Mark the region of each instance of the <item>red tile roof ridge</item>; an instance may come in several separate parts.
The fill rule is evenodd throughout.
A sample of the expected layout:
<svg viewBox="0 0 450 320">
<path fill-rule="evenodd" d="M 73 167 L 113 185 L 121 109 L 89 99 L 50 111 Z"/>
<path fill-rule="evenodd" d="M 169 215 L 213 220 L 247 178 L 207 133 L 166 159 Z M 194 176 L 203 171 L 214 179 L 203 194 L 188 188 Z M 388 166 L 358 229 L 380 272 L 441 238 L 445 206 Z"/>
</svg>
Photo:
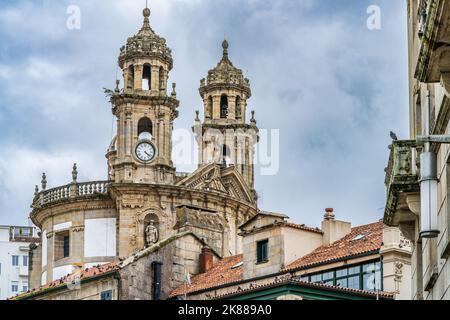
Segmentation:
<svg viewBox="0 0 450 320">
<path fill-rule="evenodd" d="M 31 295 L 34 295 L 42 292 L 50 288 L 54 288 L 71 283 L 72 284 L 76 283 L 77 280 L 84 280 L 100 276 L 108 273 L 114 271 L 118 270 L 117 262 L 111 262 L 102 265 L 98 265 L 83 269 L 80 268 L 72 273 L 43 285 L 39 286 L 38 288 L 30 289 L 26 292 L 16 295 L 8 299 L 12 300 L 25 298 Z"/>
<path fill-rule="evenodd" d="M 358 226 L 351 229 L 350 233 L 329 245 L 322 245 L 310 253 L 296 260 L 285 267 L 282 271 L 289 271 L 307 268 L 317 265 L 327 264 L 345 258 L 349 258 L 353 256 L 372 252 L 376 252 L 380 250 L 382 241 L 382 235 L 383 223 L 379 221 L 372 223 Z M 355 240 L 356 237 L 364 234 L 363 238 Z"/>
<path fill-rule="evenodd" d="M 275 279 L 274 281 L 260 285 L 256 284 L 250 284 L 249 288 L 243 289 L 239 288 L 235 291 L 213 297 L 210 299 L 221 299 L 239 294 L 248 293 L 253 291 L 272 287 L 277 285 L 292 284 L 296 284 L 307 287 L 314 288 L 325 289 L 335 291 L 345 292 L 364 296 L 375 297 L 379 297 L 387 299 L 394 299 L 394 293 L 381 291 L 370 291 L 343 287 L 320 283 L 316 283 L 305 281 L 295 278 L 287 278 L 289 279 L 279 280 Z"/>
</svg>

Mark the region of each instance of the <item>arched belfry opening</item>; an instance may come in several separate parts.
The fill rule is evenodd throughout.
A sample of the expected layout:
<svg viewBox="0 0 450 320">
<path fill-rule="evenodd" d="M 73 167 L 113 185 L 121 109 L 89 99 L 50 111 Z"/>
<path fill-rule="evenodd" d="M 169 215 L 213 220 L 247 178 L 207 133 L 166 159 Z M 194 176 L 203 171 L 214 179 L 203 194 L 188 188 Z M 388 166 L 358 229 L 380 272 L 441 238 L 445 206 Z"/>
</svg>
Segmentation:
<svg viewBox="0 0 450 320">
<path fill-rule="evenodd" d="M 143 67 L 142 82 L 142 90 L 147 90 L 145 91 L 151 90 L 151 67 L 149 64 L 145 64 Z"/>
<path fill-rule="evenodd" d="M 153 135 L 153 127 L 152 122 L 149 118 L 145 117 L 144 117 L 140 119 L 138 123 L 138 136 L 139 140 L 141 140 L 146 139 L 151 140 Z"/>
<path fill-rule="evenodd" d="M 132 65 L 131 64 L 128 68 L 128 70 L 127 75 L 128 73 L 127 82 L 127 89 L 133 89 L 134 85 L 134 66 Z"/>
<path fill-rule="evenodd" d="M 228 114 L 228 98 L 224 93 L 221 97 L 220 104 L 220 117 L 223 118 L 227 118 Z"/>
</svg>

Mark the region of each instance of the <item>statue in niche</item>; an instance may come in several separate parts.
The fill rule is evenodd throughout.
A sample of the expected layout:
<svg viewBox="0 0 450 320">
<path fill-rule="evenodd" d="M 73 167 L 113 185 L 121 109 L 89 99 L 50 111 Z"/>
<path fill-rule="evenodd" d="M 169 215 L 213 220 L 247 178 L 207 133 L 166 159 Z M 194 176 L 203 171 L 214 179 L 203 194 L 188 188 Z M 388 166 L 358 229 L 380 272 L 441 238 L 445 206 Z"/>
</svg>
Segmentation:
<svg viewBox="0 0 450 320">
<path fill-rule="evenodd" d="M 155 220 L 150 220 L 150 221 L 145 230 L 145 235 L 147 246 L 154 244 L 157 242 L 158 242 L 159 235 L 158 228 L 155 226 L 154 221 Z"/>
</svg>

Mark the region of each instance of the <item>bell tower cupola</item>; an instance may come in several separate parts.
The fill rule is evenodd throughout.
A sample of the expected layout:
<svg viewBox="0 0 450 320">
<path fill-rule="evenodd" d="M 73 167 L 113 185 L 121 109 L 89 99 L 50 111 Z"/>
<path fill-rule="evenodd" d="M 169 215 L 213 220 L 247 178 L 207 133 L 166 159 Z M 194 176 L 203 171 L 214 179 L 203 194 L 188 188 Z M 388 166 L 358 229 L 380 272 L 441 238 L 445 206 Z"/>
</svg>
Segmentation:
<svg viewBox="0 0 450 320">
<path fill-rule="evenodd" d="M 178 116 L 179 101 L 176 99 L 175 84 L 171 84 L 174 90 L 168 95 L 167 88 L 169 73 L 173 67 L 173 62 L 171 49 L 167 47 L 165 39 L 157 35 L 150 25 L 150 9 L 146 7 L 143 11 L 144 21 L 142 27 L 137 34 L 129 38 L 124 46 L 120 50 L 118 64 L 123 73 L 123 87 L 119 88 L 119 81 L 115 92 L 108 90 L 112 105 L 112 112 L 117 121 L 117 133 L 108 150 L 107 155 L 110 179 L 116 182 L 153 183 L 169 184 L 174 182 L 175 169 L 171 158 L 173 122 Z"/>
<path fill-rule="evenodd" d="M 217 163 L 223 166 L 234 166 L 242 175 L 250 188 L 254 188 L 254 166 L 253 161 L 255 144 L 258 140 L 258 129 L 252 111 L 252 119 L 247 123 L 247 101 L 251 96 L 250 81 L 243 74 L 242 70 L 235 67 L 229 57 L 229 42 L 225 39 L 222 43 L 222 58 L 214 69 L 209 70 L 207 77 L 200 81 L 199 93 L 203 101 L 203 107 L 204 115 L 203 122 L 197 117 L 193 128 L 199 148 L 199 166 L 206 165 L 210 163 Z"/>
</svg>

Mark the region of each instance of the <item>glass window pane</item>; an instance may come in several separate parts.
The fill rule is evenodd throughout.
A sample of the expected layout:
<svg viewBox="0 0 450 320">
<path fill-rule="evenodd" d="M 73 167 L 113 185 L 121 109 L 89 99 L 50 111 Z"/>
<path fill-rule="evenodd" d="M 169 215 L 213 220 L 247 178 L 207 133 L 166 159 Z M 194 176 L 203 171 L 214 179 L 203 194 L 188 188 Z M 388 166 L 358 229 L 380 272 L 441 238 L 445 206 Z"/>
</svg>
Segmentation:
<svg viewBox="0 0 450 320">
<path fill-rule="evenodd" d="M 340 279 L 336 280 L 336 285 L 340 287 L 347 288 L 348 286 L 348 279 L 346 278 L 342 279 Z"/>
<path fill-rule="evenodd" d="M 311 282 L 321 282 L 322 280 L 322 275 L 320 274 L 316 274 L 318 275 L 312 275 L 311 278 Z"/>
<path fill-rule="evenodd" d="M 322 278 L 325 282 L 325 280 L 333 279 L 334 277 L 334 272 L 325 272 L 327 273 L 323 273 Z"/>
<path fill-rule="evenodd" d="M 368 264 L 364 264 L 363 267 L 363 272 L 373 272 L 375 269 L 375 264 L 373 263 L 366 263 Z"/>
<path fill-rule="evenodd" d="M 341 269 L 336 271 L 336 277 L 342 277 L 347 275 L 348 274 L 348 270 L 346 267 L 345 269 Z"/>
<path fill-rule="evenodd" d="M 348 274 L 351 275 L 360 273 L 360 266 L 356 266 L 348 268 Z"/>
<path fill-rule="evenodd" d="M 360 276 L 358 275 L 359 276 L 355 276 L 348 278 L 348 288 L 356 289 L 360 289 Z"/>
<path fill-rule="evenodd" d="M 381 290 L 381 273 L 379 272 L 370 274 L 364 274 L 363 279 L 363 288 L 364 290 L 373 291 Z"/>
</svg>

